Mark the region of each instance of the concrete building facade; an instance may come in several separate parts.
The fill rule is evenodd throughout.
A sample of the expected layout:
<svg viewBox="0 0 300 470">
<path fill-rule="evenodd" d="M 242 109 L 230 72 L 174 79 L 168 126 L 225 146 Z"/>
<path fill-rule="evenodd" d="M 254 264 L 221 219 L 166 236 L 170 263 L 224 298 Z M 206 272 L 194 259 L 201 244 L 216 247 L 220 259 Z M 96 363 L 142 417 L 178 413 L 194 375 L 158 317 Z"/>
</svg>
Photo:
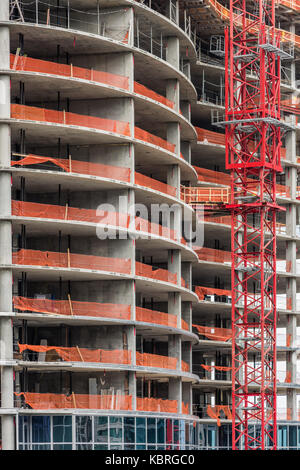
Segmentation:
<svg viewBox="0 0 300 470">
<path fill-rule="evenodd" d="M 0 1 L 0 295 L 1 437 L 3 449 L 56 450 L 60 449 L 125 450 L 230 448 L 231 364 L 229 335 L 230 327 L 230 229 L 227 216 L 205 215 L 199 223 L 199 212 L 193 208 L 190 188 L 227 191 L 224 135 L 212 125 L 211 112 L 224 111 L 223 21 L 213 3 L 185 1 L 82 0 Z M 286 114 L 284 118 L 295 127 L 284 137 L 284 172 L 278 182 L 279 200 L 287 208 L 278 221 L 278 327 L 278 393 L 283 411 L 279 428 L 281 447 L 297 448 L 299 444 L 297 396 L 300 385 L 297 381 L 297 292 L 298 288 L 297 247 L 299 242 L 297 184 L 298 165 L 298 134 L 296 117 Z M 297 62 L 291 59 L 283 69 L 282 90 L 291 97 L 297 94 Z M 283 26 L 297 34 L 297 22 L 287 18 L 284 6 L 279 11 Z M 197 225 L 204 228 L 203 248 L 191 236 Z"/>
</svg>

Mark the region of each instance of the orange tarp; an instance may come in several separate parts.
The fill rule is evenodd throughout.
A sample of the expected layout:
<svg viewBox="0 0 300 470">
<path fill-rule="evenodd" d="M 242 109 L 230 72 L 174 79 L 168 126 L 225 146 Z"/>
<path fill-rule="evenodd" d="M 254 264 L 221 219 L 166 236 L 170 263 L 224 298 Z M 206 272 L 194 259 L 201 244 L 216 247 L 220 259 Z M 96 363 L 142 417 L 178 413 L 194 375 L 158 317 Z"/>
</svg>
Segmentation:
<svg viewBox="0 0 300 470">
<path fill-rule="evenodd" d="M 158 355 L 156 354 L 142 353 L 136 352 L 136 365 L 138 366 L 151 367 L 161 368 L 172 369 L 176 369 L 177 363 L 177 359 L 171 357 Z"/>
<path fill-rule="evenodd" d="M 189 404 L 184 404 L 186 403 L 182 402 L 182 414 L 190 414 L 189 408 Z"/>
<path fill-rule="evenodd" d="M 189 330 L 189 326 L 187 322 L 185 320 L 181 319 L 181 328 L 184 330 Z"/>
<path fill-rule="evenodd" d="M 195 286 L 195 292 L 199 299 L 200 300 L 204 300 L 204 296 L 206 295 L 210 295 L 227 296 L 231 297 L 231 290 L 219 289 L 212 287 Z"/>
<path fill-rule="evenodd" d="M 71 254 L 33 250 L 22 249 L 17 252 L 13 253 L 13 264 L 36 266 L 61 267 L 64 268 L 75 268 L 106 271 L 124 274 L 130 274 L 131 270 L 131 263 L 130 259 L 125 259 L 101 257 L 91 255 Z"/>
<path fill-rule="evenodd" d="M 129 78 L 122 76 L 101 71 L 83 68 L 71 65 L 63 64 L 22 56 L 18 56 L 11 54 L 10 57 L 10 67 L 12 70 L 36 72 L 56 75 L 68 77 L 72 77 L 90 81 L 92 81 L 117 87 L 129 90 Z"/>
<path fill-rule="evenodd" d="M 177 400 L 168 400 L 152 398 L 137 398 L 137 410 L 140 411 L 158 412 L 171 413 L 177 413 L 178 411 L 178 405 Z"/>
<path fill-rule="evenodd" d="M 50 162 L 68 172 L 86 175 L 90 175 L 107 178 L 110 178 L 126 182 L 130 182 L 130 169 L 122 167 L 87 162 L 68 159 L 61 159 L 43 156 L 39 156 L 30 154 L 20 160 L 16 161 L 11 161 L 11 166 L 16 166 L 35 165 Z"/>
<path fill-rule="evenodd" d="M 198 141 L 203 142 L 207 141 L 207 142 L 220 145 L 225 146 L 225 134 L 223 134 L 216 132 L 211 131 L 197 127 L 195 127 L 197 133 Z"/>
<path fill-rule="evenodd" d="M 211 372 L 214 367 L 215 370 L 222 371 L 227 371 L 232 370 L 232 367 L 227 366 L 223 366 L 211 365 L 201 364 L 201 367 L 206 370 L 210 372 Z"/>
<path fill-rule="evenodd" d="M 57 353 L 63 361 L 82 362 L 95 362 L 113 364 L 131 364 L 131 351 L 125 350 L 104 350 L 100 349 L 92 350 L 86 348 L 68 347 L 49 346 L 33 345 L 23 344 L 19 344 L 19 349 L 21 353 L 26 350 L 37 352 L 41 352 L 56 351 Z"/>
<path fill-rule="evenodd" d="M 87 127 L 93 129 L 102 130 L 108 132 L 117 133 L 126 136 L 130 136 L 130 126 L 128 122 L 107 119 L 91 116 L 77 114 L 63 111 L 59 111 L 35 107 L 16 104 L 11 104 L 11 118 L 16 119 L 53 123 L 65 125 L 70 125 L 83 127 Z"/>
<path fill-rule="evenodd" d="M 175 284 L 177 283 L 177 275 L 176 273 L 172 273 L 168 270 L 159 268 L 160 269 L 154 269 L 151 265 L 147 265 L 139 262 L 136 262 L 136 275 L 139 276 L 146 277 L 154 279 L 172 283 Z"/>
<path fill-rule="evenodd" d="M 168 326 L 177 327 L 177 319 L 176 315 L 169 314 L 144 308 L 138 307 L 136 307 L 136 319 L 137 321 L 153 323 L 164 325 Z"/>
<path fill-rule="evenodd" d="M 230 187 L 231 182 L 231 178 L 229 174 L 224 173 L 211 170 L 194 166 L 195 171 L 196 170 L 198 177 L 198 181 L 202 182 L 206 182 L 225 185 Z"/>
<path fill-rule="evenodd" d="M 147 142 L 149 143 L 157 146 L 163 148 L 168 151 L 174 153 L 175 149 L 175 144 L 173 144 L 163 139 L 144 130 L 137 127 L 135 127 L 135 138 L 141 141 Z"/>
<path fill-rule="evenodd" d="M 217 425 L 220 426 L 221 426 L 220 415 L 221 411 L 223 411 L 227 419 L 231 420 L 232 418 L 232 414 L 230 409 L 228 405 L 218 405 L 211 407 L 213 406 L 209 405 L 207 407 L 207 413 L 212 419 L 216 419 L 217 421 Z"/>
<path fill-rule="evenodd" d="M 91 302 L 86 302 L 63 300 L 35 299 L 15 296 L 13 299 L 14 308 L 19 310 L 26 311 L 49 314 L 86 316 L 110 318 L 125 319 L 129 320 L 131 316 L 131 305 L 101 303 Z"/>
<path fill-rule="evenodd" d="M 193 324 L 193 326 L 197 329 L 199 334 L 205 336 L 209 339 L 217 341 L 227 341 L 231 339 L 232 337 L 232 330 L 230 329 L 221 328 L 209 327 L 198 325 Z"/>
<path fill-rule="evenodd" d="M 35 393 L 24 392 L 20 393 L 15 393 L 16 396 L 24 396 L 25 402 L 33 409 L 47 409 L 45 410 L 54 409 L 96 409 L 119 410 L 132 410 L 132 396 L 120 395 L 98 395 L 74 394 L 67 396 L 62 394 L 46 393 Z"/>
<path fill-rule="evenodd" d="M 165 105 L 166 106 L 171 107 L 169 108 L 174 109 L 175 103 L 170 100 L 139 83 L 138 82 L 134 82 L 134 92 L 141 95 L 152 99 Z"/>
<path fill-rule="evenodd" d="M 229 188 L 218 188 L 210 187 L 212 188 L 194 187 L 187 187 L 181 186 L 181 196 L 185 203 L 189 204 L 194 203 L 214 202 L 218 202 L 229 203 L 230 197 L 230 192 Z"/>
<path fill-rule="evenodd" d="M 53 205 L 19 201 L 12 201 L 12 215 L 16 216 L 33 217 L 52 219 L 71 220 L 103 224 L 123 227 L 128 229 L 130 216 L 130 215 L 105 211 L 98 211 L 91 209 L 84 209 L 65 206 Z"/>
</svg>

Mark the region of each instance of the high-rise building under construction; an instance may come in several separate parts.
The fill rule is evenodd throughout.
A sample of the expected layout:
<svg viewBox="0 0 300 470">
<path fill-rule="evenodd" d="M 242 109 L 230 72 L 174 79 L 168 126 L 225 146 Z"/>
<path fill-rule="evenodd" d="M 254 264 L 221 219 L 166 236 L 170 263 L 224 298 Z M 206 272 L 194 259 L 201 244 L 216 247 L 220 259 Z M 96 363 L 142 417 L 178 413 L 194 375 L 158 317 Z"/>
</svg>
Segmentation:
<svg viewBox="0 0 300 470">
<path fill-rule="evenodd" d="M 299 138 L 298 58 L 300 50 L 299 0 L 138 0 L 0 0 L 0 297 L 1 449 L 36 450 L 191 450 L 245 448 L 300 449 L 299 374 L 297 366 L 300 343 L 297 331 L 300 281 L 297 254 L 300 237 L 298 172 L 300 168 Z"/>
</svg>

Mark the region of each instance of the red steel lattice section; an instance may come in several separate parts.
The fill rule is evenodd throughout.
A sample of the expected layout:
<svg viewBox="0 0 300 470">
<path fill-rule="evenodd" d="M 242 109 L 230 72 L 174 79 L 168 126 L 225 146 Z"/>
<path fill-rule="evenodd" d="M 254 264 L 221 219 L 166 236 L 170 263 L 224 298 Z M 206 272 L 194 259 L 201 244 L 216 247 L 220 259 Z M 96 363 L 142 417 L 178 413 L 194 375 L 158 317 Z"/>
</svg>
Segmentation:
<svg viewBox="0 0 300 470">
<path fill-rule="evenodd" d="M 276 212 L 279 208 L 276 204 L 276 172 L 281 171 L 280 162 L 281 132 L 280 125 L 280 71 L 279 38 L 275 28 L 275 0 L 259 0 L 252 2 L 244 0 L 230 0 L 230 29 L 225 32 L 226 52 L 225 56 L 226 80 L 225 124 L 226 130 L 226 168 L 231 170 L 231 202 L 227 207 L 231 210 L 232 238 L 232 442 L 233 449 L 255 450 L 276 449 Z M 253 423 L 261 430 L 253 434 Z"/>
</svg>

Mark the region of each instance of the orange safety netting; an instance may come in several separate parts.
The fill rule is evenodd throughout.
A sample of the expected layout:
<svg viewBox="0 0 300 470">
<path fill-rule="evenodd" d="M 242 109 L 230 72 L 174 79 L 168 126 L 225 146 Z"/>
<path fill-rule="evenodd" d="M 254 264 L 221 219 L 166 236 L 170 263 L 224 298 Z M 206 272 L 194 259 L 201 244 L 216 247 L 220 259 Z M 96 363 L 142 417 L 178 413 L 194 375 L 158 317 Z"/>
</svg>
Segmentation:
<svg viewBox="0 0 300 470">
<path fill-rule="evenodd" d="M 55 123 L 58 124 L 84 127 L 120 134 L 125 136 L 129 136 L 131 135 L 129 122 L 126 122 L 102 118 L 91 116 L 83 115 L 62 111 L 58 111 L 35 107 L 16 104 L 11 104 L 11 118 L 16 119 L 35 121 Z"/>
<path fill-rule="evenodd" d="M 37 345 L 19 344 L 19 349 L 21 353 L 26 350 L 40 353 L 41 352 L 47 353 L 51 351 L 55 351 L 60 358 L 64 361 L 81 362 L 95 362 L 113 364 L 131 364 L 131 351 L 125 350 L 104 350 L 100 349 L 92 350 L 85 348 L 73 347 L 69 347 L 47 346 Z M 44 360 L 47 362 L 47 355 Z"/>
<path fill-rule="evenodd" d="M 215 223 L 225 225 L 231 225 L 231 216 L 211 216 L 208 214 L 204 214 L 204 221 L 210 223 L 208 222 Z"/>
<path fill-rule="evenodd" d="M 188 372 L 190 371 L 190 367 L 188 363 L 182 360 L 181 363 L 181 370 L 184 372 Z"/>
<path fill-rule="evenodd" d="M 50 393 L 35 393 L 23 392 L 21 393 L 15 393 L 16 396 L 24 396 L 25 402 L 33 409 L 87 409 L 122 410 L 126 411 L 128 410 L 132 410 L 132 396 L 122 395 L 110 395 L 72 394 L 68 396 L 67 395 Z"/>
<path fill-rule="evenodd" d="M 291 345 L 292 336 L 291 334 L 287 334 L 286 339 L 286 347 L 290 347 Z"/>
<path fill-rule="evenodd" d="M 211 131 L 197 127 L 195 127 L 197 134 L 197 140 L 201 142 L 207 142 L 220 145 L 225 146 L 225 134 L 223 134 L 216 132 Z"/>
<path fill-rule="evenodd" d="M 166 106 L 171 107 L 169 108 L 174 109 L 175 105 L 175 103 L 161 95 L 135 81 L 134 84 L 134 92 L 141 95 L 152 99 L 165 105 Z"/>
<path fill-rule="evenodd" d="M 194 166 L 194 168 L 197 173 L 198 177 L 198 181 L 203 182 L 207 182 L 225 185 L 229 187 L 231 183 L 231 179 L 230 175 L 225 173 L 211 170 Z"/>
<path fill-rule="evenodd" d="M 49 157 L 40 156 L 29 154 L 20 160 L 16 161 L 11 161 L 11 166 L 20 166 L 41 164 L 49 162 L 63 169 L 67 172 L 76 173 L 87 175 L 91 175 L 101 177 L 110 178 L 126 182 L 130 182 L 130 169 L 122 167 L 87 162 L 74 160 L 61 159 Z"/>
<path fill-rule="evenodd" d="M 292 376 L 291 371 L 287 371 L 286 374 L 284 382 L 287 383 L 291 383 Z"/>
<path fill-rule="evenodd" d="M 137 127 L 135 127 L 135 138 L 141 141 L 150 143 L 151 144 L 162 148 L 170 152 L 174 153 L 175 149 L 175 144 L 173 144 L 163 139 L 144 130 Z"/>
<path fill-rule="evenodd" d="M 193 324 L 193 327 L 195 327 L 200 335 L 206 336 L 208 339 L 218 341 L 222 341 L 226 342 L 232 338 L 232 330 L 230 329 L 223 328 L 209 327 L 198 325 Z"/>
<path fill-rule="evenodd" d="M 218 405 L 214 406 L 208 405 L 207 408 L 207 412 L 208 416 L 212 418 L 217 420 L 217 425 L 221 427 L 220 414 L 222 412 L 222 410 L 228 420 L 231 420 L 232 418 L 232 414 L 230 409 L 228 405 Z"/>
<path fill-rule="evenodd" d="M 114 212 L 102 211 L 98 211 L 91 209 L 85 209 L 69 207 L 68 205 L 63 206 L 35 203 L 20 201 L 12 201 L 12 215 L 16 216 L 33 217 L 52 219 L 70 220 L 117 226 L 128 228 L 130 219 L 129 215 Z"/>
<path fill-rule="evenodd" d="M 137 403 L 137 411 L 161 412 L 168 413 L 177 413 L 178 411 L 178 405 L 177 400 L 169 400 L 153 398 L 138 398 L 136 399 Z"/>
<path fill-rule="evenodd" d="M 185 320 L 181 319 L 181 328 L 184 330 L 189 330 L 189 326 L 187 322 Z"/>
<path fill-rule="evenodd" d="M 176 315 L 169 314 L 140 307 L 136 307 L 136 319 L 137 321 L 153 323 L 168 326 L 175 327 L 176 329 L 177 325 L 177 319 Z"/>
<path fill-rule="evenodd" d="M 216 262 L 222 263 L 226 262 L 231 263 L 231 252 L 204 247 L 200 248 L 194 246 L 193 250 L 197 253 L 198 257 L 200 260 Z"/>
<path fill-rule="evenodd" d="M 23 249 L 22 249 L 17 252 L 13 253 L 13 264 L 21 265 L 40 266 L 70 268 L 75 268 L 115 272 L 123 274 L 131 274 L 131 259 L 112 258 L 78 254 L 53 252 Z"/>
<path fill-rule="evenodd" d="M 204 296 L 206 295 L 210 295 L 227 296 L 231 297 L 231 290 L 219 289 L 212 287 L 195 286 L 195 292 L 199 299 L 200 300 L 204 300 Z"/>
<path fill-rule="evenodd" d="M 177 365 L 177 359 L 171 357 L 158 355 L 156 354 L 142 353 L 136 352 L 136 365 L 138 366 L 151 367 L 161 368 L 172 369 L 176 369 Z"/>
<path fill-rule="evenodd" d="M 157 180 L 149 177 L 137 172 L 135 172 L 135 184 L 149 188 L 167 194 L 171 196 L 176 197 L 176 188 L 172 186 Z"/>
<path fill-rule="evenodd" d="M 115 179 L 127 182 L 131 181 L 130 180 L 130 169 L 123 167 L 108 165 L 68 159 L 60 159 L 49 157 L 43 157 L 29 154 L 29 155 L 22 159 L 18 161 L 12 161 L 11 164 L 12 166 L 19 165 L 21 166 L 26 165 L 32 165 L 45 163 L 50 162 L 62 168 L 68 172 L 83 174 Z"/>
<path fill-rule="evenodd" d="M 183 401 L 182 403 L 182 414 L 186 414 L 189 415 L 190 413 L 189 408 L 189 404 L 187 403 L 186 405 Z"/>
<path fill-rule="evenodd" d="M 221 371 L 227 371 L 232 370 L 232 367 L 228 366 L 223 366 L 211 365 L 201 364 L 201 367 L 206 370 L 210 372 L 212 372 L 213 368 L 216 370 Z"/>
<path fill-rule="evenodd" d="M 158 268 L 158 269 L 153 268 L 153 266 L 144 264 L 139 262 L 136 262 L 136 275 L 166 282 L 171 282 L 169 283 L 177 284 L 177 275 L 176 273 L 172 273 L 169 271 L 165 269 Z"/>
<path fill-rule="evenodd" d="M 71 65 L 63 64 L 22 56 L 18 56 L 11 54 L 10 57 L 10 67 L 12 70 L 36 72 L 56 75 L 86 80 L 109 85 L 129 90 L 129 81 L 128 77 L 96 70 L 79 67 Z"/>
<path fill-rule="evenodd" d="M 14 308 L 23 311 L 27 311 L 39 313 L 63 315 L 71 315 L 96 317 L 113 318 L 129 320 L 131 316 L 131 307 L 130 305 L 87 302 L 74 301 L 70 299 L 68 300 L 61 300 L 39 299 L 20 297 L 14 296 L 13 299 Z"/>
<path fill-rule="evenodd" d="M 136 217 L 135 222 L 136 230 L 145 232 L 150 234 L 159 236 L 164 237 L 170 239 L 174 241 L 177 241 L 177 236 L 176 231 L 164 226 L 149 221 L 141 218 L 140 217 Z"/>
</svg>

